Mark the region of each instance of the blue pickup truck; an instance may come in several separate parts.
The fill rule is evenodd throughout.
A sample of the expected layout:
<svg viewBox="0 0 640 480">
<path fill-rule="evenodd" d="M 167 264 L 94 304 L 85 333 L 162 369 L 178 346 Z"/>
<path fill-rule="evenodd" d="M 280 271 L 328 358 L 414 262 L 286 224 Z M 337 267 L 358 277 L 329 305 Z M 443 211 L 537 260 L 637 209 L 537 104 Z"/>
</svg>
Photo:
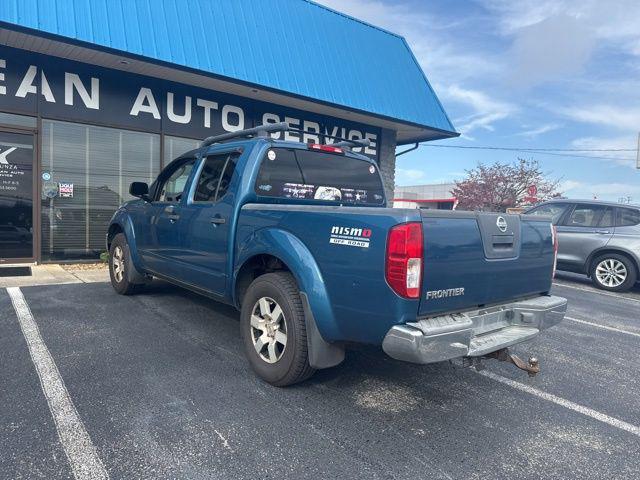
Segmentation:
<svg viewBox="0 0 640 480">
<path fill-rule="evenodd" d="M 551 220 L 538 216 L 389 208 L 376 162 L 353 150 L 363 149 L 364 141 L 344 141 L 327 144 L 308 144 L 274 139 L 274 135 L 290 128 L 285 124 L 271 124 L 248 130 L 207 138 L 200 147 L 170 162 L 151 186 L 134 181 L 129 192 L 138 199 L 127 202 L 113 215 L 107 235 L 111 281 L 117 294 L 133 294 L 154 276 L 239 308 L 244 350 L 256 374 L 273 385 L 286 386 L 306 379 L 316 370 L 337 365 L 344 359 L 345 347 L 354 342 L 380 345 L 389 356 L 400 360 L 423 364 L 459 358 L 480 367 L 480 359 L 490 357 L 508 361 L 533 374 L 539 369 L 535 360 L 524 362 L 508 352 L 507 347 L 530 339 L 563 319 L 567 300 L 550 295 L 557 246 Z"/>
</svg>

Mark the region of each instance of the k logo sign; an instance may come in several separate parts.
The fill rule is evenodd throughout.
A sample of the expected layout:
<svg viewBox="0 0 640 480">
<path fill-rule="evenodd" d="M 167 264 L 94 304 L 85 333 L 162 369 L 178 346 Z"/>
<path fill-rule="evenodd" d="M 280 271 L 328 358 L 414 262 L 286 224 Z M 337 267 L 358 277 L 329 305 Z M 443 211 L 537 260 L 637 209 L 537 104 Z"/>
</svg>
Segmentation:
<svg viewBox="0 0 640 480">
<path fill-rule="evenodd" d="M 15 150 L 18 148 L 16 147 L 11 147 L 4 151 L 0 152 L 0 164 L 6 165 L 10 164 L 9 163 L 7 159 L 7 156 Z"/>
</svg>

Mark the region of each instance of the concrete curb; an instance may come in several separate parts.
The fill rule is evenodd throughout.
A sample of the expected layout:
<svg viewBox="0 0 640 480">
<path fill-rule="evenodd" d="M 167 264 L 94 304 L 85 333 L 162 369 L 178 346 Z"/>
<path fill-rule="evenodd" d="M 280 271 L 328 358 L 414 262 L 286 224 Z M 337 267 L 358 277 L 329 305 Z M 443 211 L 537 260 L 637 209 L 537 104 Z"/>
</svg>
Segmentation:
<svg viewBox="0 0 640 480">
<path fill-rule="evenodd" d="M 85 270 L 70 271 L 66 270 L 57 264 L 46 264 L 42 265 L 31 265 L 32 276 L 16 277 L 0 277 L 0 288 L 61 284 L 84 283 L 105 282 L 109 282 L 109 273 L 107 269 Z"/>
</svg>

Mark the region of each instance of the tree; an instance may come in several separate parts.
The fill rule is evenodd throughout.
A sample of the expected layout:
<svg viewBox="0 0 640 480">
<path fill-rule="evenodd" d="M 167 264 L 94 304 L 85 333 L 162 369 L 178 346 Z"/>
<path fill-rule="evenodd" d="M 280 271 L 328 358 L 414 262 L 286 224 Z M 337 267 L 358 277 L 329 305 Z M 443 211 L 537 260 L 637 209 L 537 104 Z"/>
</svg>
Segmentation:
<svg viewBox="0 0 640 480">
<path fill-rule="evenodd" d="M 518 161 L 511 164 L 496 162 L 490 166 L 479 162 L 478 167 L 466 171 L 466 179 L 455 182 L 455 187 L 452 191 L 453 196 L 458 199 L 458 208 L 462 210 L 474 210 L 504 212 L 507 208 L 527 205 L 526 199 L 530 186 L 534 185 L 537 189 L 536 198 L 541 201 L 560 196 L 560 192 L 557 191 L 559 180 L 549 180 L 542 171 L 537 161 L 518 158 Z"/>
</svg>

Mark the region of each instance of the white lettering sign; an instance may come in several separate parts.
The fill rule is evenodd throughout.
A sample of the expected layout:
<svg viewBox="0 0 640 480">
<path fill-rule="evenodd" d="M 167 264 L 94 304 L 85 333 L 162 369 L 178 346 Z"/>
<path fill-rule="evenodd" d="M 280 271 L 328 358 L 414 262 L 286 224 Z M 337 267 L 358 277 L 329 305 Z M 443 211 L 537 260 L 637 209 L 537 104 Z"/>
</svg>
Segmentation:
<svg viewBox="0 0 640 480">
<path fill-rule="evenodd" d="M 246 111 L 240 106 L 222 102 L 215 98 L 216 92 L 211 92 L 212 98 L 200 98 L 189 95 L 178 95 L 161 87 L 154 91 L 149 87 L 141 86 L 131 104 L 125 103 L 125 112 L 130 104 L 129 116 L 144 119 L 162 120 L 163 116 L 170 122 L 182 125 L 193 125 L 199 129 L 213 129 L 234 132 L 256 125 L 286 122 L 294 129 L 286 132 L 272 132 L 271 138 L 308 143 L 326 143 L 331 144 L 344 139 L 367 139 L 372 143 L 367 147 L 357 147 L 353 150 L 372 156 L 377 155 L 378 134 L 369 132 L 362 128 L 343 127 L 330 123 L 335 120 L 328 118 L 324 121 L 316 121 L 304 118 L 304 112 L 298 116 L 277 114 L 270 112 L 261 112 L 257 118 L 252 117 L 254 110 L 259 108 L 260 103 Z M 18 78 L 7 74 L 13 60 L 9 59 L 0 59 L 0 95 L 11 95 L 17 99 L 29 99 L 38 94 L 49 104 L 55 104 L 64 97 L 64 105 L 93 110 L 100 110 L 100 93 L 101 80 L 95 77 L 70 71 L 60 71 L 64 76 L 63 80 L 56 75 L 48 76 L 38 64 L 22 64 Z M 110 108 L 104 114 L 113 115 L 116 108 L 122 108 L 122 98 L 109 98 L 106 102 Z M 116 86 L 110 84 L 109 95 L 117 94 Z M 115 124 L 119 123 L 117 119 L 101 120 Z M 159 92 L 167 97 L 158 98 Z M 161 105 L 163 99 L 167 105 Z"/>
<path fill-rule="evenodd" d="M 244 125 L 245 122 L 244 117 L 244 112 L 241 108 L 231 105 L 225 105 L 222 110 L 222 126 L 225 131 L 232 132 L 242 130 L 245 128 Z M 237 122 L 233 123 L 234 116 L 238 117 L 237 118 Z"/>
<path fill-rule="evenodd" d="M 99 110 L 99 79 L 92 77 L 91 80 L 91 93 L 89 93 L 79 76 L 74 73 L 65 73 L 65 104 L 72 106 L 74 105 L 74 90 L 77 92 L 86 107 L 92 109 Z"/>
<path fill-rule="evenodd" d="M 171 92 L 167 92 L 167 116 L 169 120 L 173 122 L 182 124 L 186 124 L 190 123 L 191 119 L 191 97 L 186 95 L 185 99 L 184 108 L 184 113 L 181 115 L 176 114 L 174 110 L 174 94 Z"/>
<path fill-rule="evenodd" d="M 151 113 L 155 119 L 159 120 L 161 118 L 159 110 L 151 89 L 142 87 L 144 88 L 141 88 L 129 114 L 133 116 L 138 116 L 140 112 L 147 113 Z"/>
<path fill-rule="evenodd" d="M 211 128 L 211 110 L 218 110 L 218 103 L 216 102 L 205 100 L 198 98 L 196 102 L 196 105 L 204 109 L 204 128 Z"/>
</svg>

